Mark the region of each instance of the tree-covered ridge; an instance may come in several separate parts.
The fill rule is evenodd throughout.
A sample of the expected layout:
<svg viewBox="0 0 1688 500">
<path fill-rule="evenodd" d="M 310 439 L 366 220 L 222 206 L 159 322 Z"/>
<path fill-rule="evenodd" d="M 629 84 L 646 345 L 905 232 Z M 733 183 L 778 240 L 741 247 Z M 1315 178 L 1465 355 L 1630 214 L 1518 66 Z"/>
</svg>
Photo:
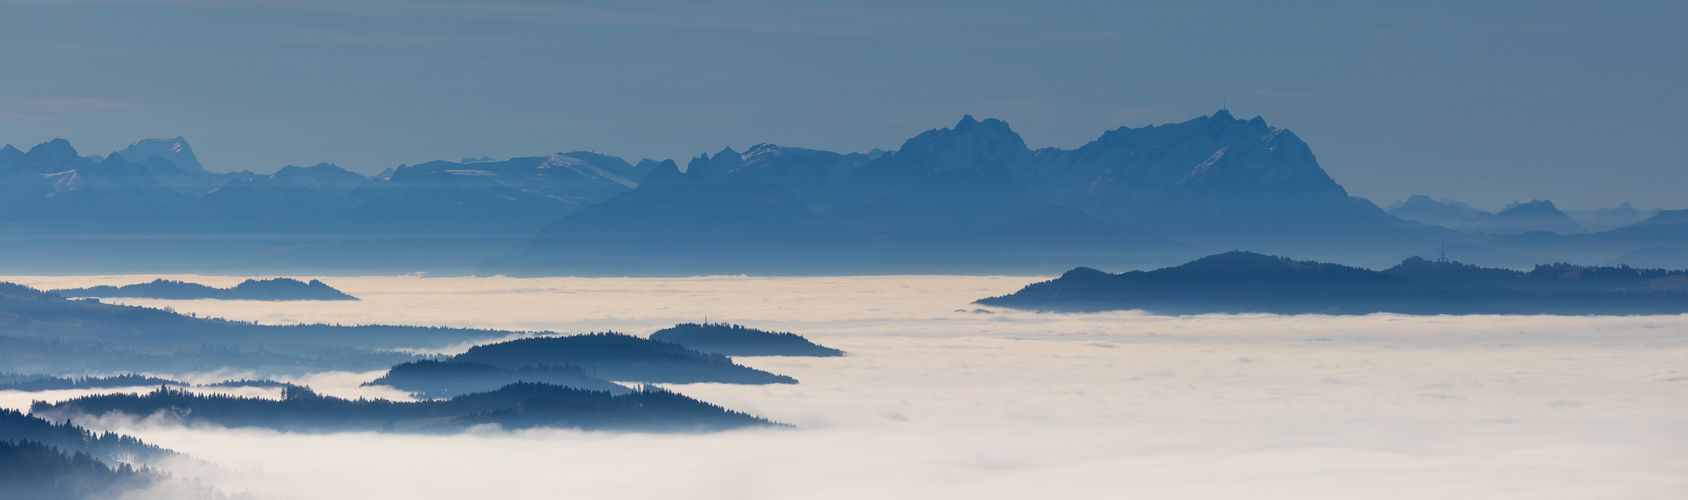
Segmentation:
<svg viewBox="0 0 1688 500">
<path fill-rule="evenodd" d="M 676 344 L 701 351 L 732 356 L 811 356 L 824 357 L 843 356 L 843 351 L 818 345 L 794 333 L 765 331 L 735 324 L 719 323 L 683 323 L 655 332 L 650 336 L 651 340 Z"/>
<path fill-rule="evenodd" d="M 795 379 L 739 365 L 724 355 L 700 352 L 680 345 L 612 332 L 553 337 L 534 337 L 476 346 L 450 359 L 455 363 L 479 363 L 513 369 L 541 365 L 578 365 L 591 372 L 596 377 L 608 380 L 666 383 L 716 382 L 749 384 L 796 383 Z"/>
<path fill-rule="evenodd" d="M 238 380 L 233 380 L 204 384 L 203 387 L 248 387 L 271 388 L 283 388 L 296 386 L 294 384 L 266 379 L 253 380 L 249 379 L 242 379 Z"/>
<path fill-rule="evenodd" d="M 286 387 L 281 400 L 222 395 L 205 395 L 164 387 L 147 394 L 120 394 L 89 396 L 55 403 L 39 402 L 32 406 L 32 413 L 56 416 L 122 414 L 143 416 L 172 411 L 188 422 L 234 427 L 255 427 L 295 432 L 384 431 L 419 432 L 455 432 L 475 425 L 498 424 L 506 428 L 565 427 L 593 430 L 674 431 L 709 431 L 779 424 L 649 386 L 619 395 L 540 383 L 510 384 L 497 390 L 459 396 L 450 399 L 407 402 L 361 398 L 354 400 L 319 395 L 305 387 Z"/>
<path fill-rule="evenodd" d="M 0 370 L 54 374 L 121 371 L 178 373 L 231 368 L 287 373 L 341 369 L 362 370 L 378 369 L 417 358 L 391 349 L 398 347 L 435 348 L 481 339 L 505 337 L 517 332 L 480 329 L 385 325 L 341 325 L 311 324 L 276 326 L 183 314 L 164 309 L 101 303 L 94 300 L 68 300 L 57 294 L 10 283 L 0 283 Z"/>
<path fill-rule="evenodd" d="M 150 298 L 188 300 L 197 299 L 281 301 L 302 300 L 359 300 L 313 278 L 308 283 L 289 278 L 264 279 L 248 279 L 231 288 L 217 288 L 195 283 L 172 280 L 156 279 L 152 282 L 119 286 L 103 285 L 85 288 L 53 290 L 59 294 L 66 297 L 133 298 Z"/>
<path fill-rule="evenodd" d="M 631 391 L 626 387 L 595 377 L 580 365 L 549 365 L 527 366 L 512 369 L 480 363 L 458 363 L 433 360 L 421 360 L 395 365 L 383 376 L 362 385 L 367 386 L 384 385 L 407 391 L 417 398 L 446 398 L 466 394 L 489 391 L 517 382 L 536 382 L 582 389 L 622 394 Z"/>
<path fill-rule="evenodd" d="M 167 459 L 182 458 L 180 454 L 141 441 L 133 437 L 109 432 L 97 433 L 67 422 L 54 422 L 8 409 L 0 409 L 0 499 L 71 500 L 125 498 L 133 490 L 158 485 L 170 485 L 168 499 L 216 499 L 225 497 L 214 490 L 202 486 L 172 481 L 170 477 L 151 468 Z"/>
<path fill-rule="evenodd" d="M 30 441 L 0 440 L 0 497 L 15 499 L 46 500 L 75 500 L 116 498 L 129 491 L 149 486 L 155 478 L 149 471 L 136 469 L 127 464 L 108 465 L 82 452 L 69 453 L 57 448 Z"/>
<path fill-rule="evenodd" d="M 39 391 L 92 388 L 137 387 L 159 385 L 171 385 L 184 386 L 188 384 L 172 380 L 135 374 L 124 374 L 105 377 L 83 377 L 73 376 L 67 377 L 35 376 L 35 378 L 9 383 L 0 383 L 0 391 L 10 390 L 34 392 Z"/>
<path fill-rule="evenodd" d="M 109 432 L 96 433 L 67 422 L 56 423 L 8 409 L 0 409 L 0 441 L 28 441 L 62 449 L 68 452 L 83 453 L 111 464 L 128 463 L 155 463 L 165 458 L 176 456 L 175 452 L 143 442 L 133 437 Z"/>
<path fill-rule="evenodd" d="M 1289 259 L 1244 252 L 1213 255 L 1177 267 L 1112 274 L 1089 268 L 1076 268 L 1055 279 L 1030 285 L 1012 294 L 978 300 L 980 304 L 1035 310 L 1081 311 L 1139 309 L 1158 314 L 1235 313 L 1241 312 L 1347 314 L 1386 312 L 1410 314 L 1539 314 L 1584 315 L 1675 314 L 1688 312 L 1688 271 L 1556 264 L 1538 266 L 1527 272 L 1478 267 L 1454 262 L 1411 258 L 1385 271 Z"/>
</svg>

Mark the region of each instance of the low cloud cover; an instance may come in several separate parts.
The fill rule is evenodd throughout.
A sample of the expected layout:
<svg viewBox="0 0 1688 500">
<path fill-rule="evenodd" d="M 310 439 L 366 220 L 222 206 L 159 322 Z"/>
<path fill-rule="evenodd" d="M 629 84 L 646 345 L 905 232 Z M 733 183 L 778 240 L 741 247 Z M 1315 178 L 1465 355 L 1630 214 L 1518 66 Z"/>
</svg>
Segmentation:
<svg viewBox="0 0 1688 500">
<path fill-rule="evenodd" d="M 369 434 L 300 435 L 241 429 L 185 428 L 163 420 L 106 419 L 94 422 L 219 465 L 213 469 L 183 466 L 176 473 L 258 498 L 645 498 L 665 496 L 695 498 L 1664 498 L 1688 488 L 1688 316 L 1614 317 L 1205 316 L 1159 317 L 1127 312 L 1078 315 L 976 310 L 970 300 L 1011 291 L 1039 277 L 831 277 L 827 278 L 549 279 L 383 277 L 324 279 L 363 301 L 270 303 L 123 299 L 127 302 L 261 322 L 400 323 L 582 332 L 610 329 L 641 335 L 681 321 L 727 321 L 797 333 L 850 354 L 841 358 L 740 358 L 741 363 L 800 379 L 797 385 L 748 386 L 707 384 L 671 386 L 689 396 L 799 426 L 799 430 L 764 430 L 695 435 L 587 433 L 568 430 L 503 431 L 495 429 L 447 437 Z M 379 373 L 331 373 L 300 379 L 331 394 L 362 396 L 356 384 Z M 111 278 L 17 278 L 10 280 L 51 288 L 110 282 Z M 25 397 L 64 399 L 75 394 L 0 394 L 0 404 L 16 408 Z M 178 277 L 224 286 L 243 278 Z"/>
</svg>

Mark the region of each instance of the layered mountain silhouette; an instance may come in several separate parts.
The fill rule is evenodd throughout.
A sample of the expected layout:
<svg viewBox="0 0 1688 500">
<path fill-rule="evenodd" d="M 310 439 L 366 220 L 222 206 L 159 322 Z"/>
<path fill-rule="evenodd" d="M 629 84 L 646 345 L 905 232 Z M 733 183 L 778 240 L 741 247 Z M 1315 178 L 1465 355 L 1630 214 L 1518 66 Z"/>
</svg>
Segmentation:
<svg viewBox="0 0 1688 500">
<path fill-rule="evenodd" d="M 1386 212 L 1399 218 L 1452 228 L 1464 221 L 1488 213 L 1461 202 L 1446 199 L 1436 200 L 1424 195 L 1414 195 L 1388 208 Z"/>
<path fill-rule="evenodd" d="M 345 270 L 537 275 L 755 273 L 1048 272 L 1079 260 L 1109 265 L 1171 264 L 1216 251 L 1245 248 L 1358 264 L 1394 261 L 1447 244 L 1498 257 L 1486 265 L 1529 266 L 1526 255 L 1581 262 L 1608 262 L 1650 247 L 1681 248 L 1674 235 L 1638 237 L 1620 232 L 1665 215 L 1628 208 L 1567 213 L 1542 200 L 1491 214 L 1451 200 L 1415 196 L 1386 211 L 1350 194 L 1320 167 L 1311 147 L 1291 131 L 1221 111 L 1179 123 L 1115 129 L 1076 149 L 1032 149 L 1005 121 L 965 116 L 952 127 L 924 131 L 892 150 L 848 154 L 763 143 L 742 152 L 729 148 L 686 161 L 635 161 L 583 151 L 498 160 L 482 158 L 399 166 L 370 178 L 326 163 L 263 174 L 207 170 L 183 138 L 143 140 L 108 156 L 82 156 L 62 138 L 29 148 L 0 147 L 0 235 L 5 261 L 30 261 L 35 272 L 60 267 L 85 272 L 266 272 Z"/>
<path fill-rule="evenodd" d="M 1533 200 L 1528 203 L 1518 204 L 1495 214 L 1480 214 L 1458 223 L 1455 227 L 1466 231 L 1508 235 L 1539 231 L 1564 235 L 1571 234 L 1584 233 L 1588 231 L 1559 209 L 1551 201 Z"/>
<path fill-rule="evenodd" d="M 1205 246 L 1298 247 L 1368 251 L 1424 245 L 1453 231 L 1392 217 L 1366 200 L 1351 197 L 1319 167 L 1308 146 L 1293 134 L 1267 125 L 1263 119 L 1239 120 L 1224 112 L 1174 125 L 1116 130 L 1076 150 L 1030 149 L 1005 121 L 965 117 L 953 127 L 928 131 L 906 141 L 897 151 L 875 155 L 844 155 L 763 144 L 741 154 L 730 149 L 693 159 L 684 171 L 671 163 L 655 169 L 640 187 L 543 228 L 523 255 L 490 260 L 482 272 L 513 274 L 639 272 L 676 264 L 700 272 L 894 272 L 912 268 L 938 272 L 1046 266 L 1053 262 L 1109 254 L 1163 258 Z"/>
<path fill-rule="evenodd" d="M 1567 211 L 1566 214 L 1590 232 L 1600 232 L 1632 225 L 1642 222 L 1656 214 L 1657 210 L 1644 211 L 1637 209 L 1627 201 L 1614 208 L 1608 209 L 1573 211 Z"/>
</svg>

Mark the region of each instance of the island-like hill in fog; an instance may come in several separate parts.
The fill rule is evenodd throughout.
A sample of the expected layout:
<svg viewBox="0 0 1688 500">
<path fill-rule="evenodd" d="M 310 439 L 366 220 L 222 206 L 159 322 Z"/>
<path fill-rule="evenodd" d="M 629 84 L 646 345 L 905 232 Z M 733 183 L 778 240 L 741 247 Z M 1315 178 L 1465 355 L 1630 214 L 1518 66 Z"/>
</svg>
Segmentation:
<svg viewBox="0 0 1688 500">
<path fill-rule="evenodd" d="M 1141 310 L 1158 314 L 1241 313 L 1318 314 L 1364 314 L 1382 312 L 1410 314 L 1518 314 L 1591 315 L 1678 314 L 1688 312 L 1688 271 L 1619 267 L 1577 266 L 1566 264 L 1541 265 L 1528 272 L 1479 267 L 1448 261 L 1432 261 L 1414 257 L 1384 271 L 1241 252 L 1231 252 L 1203 258 L 1177 267 L 1112 274 L 1081 266 L 1053 280 L 1032 284 L 1012 294 L 978 300 L 979 304 L 1033 310 L 1064 311 Z"/>
<path fill-rule="evenodd" d="M 146 283 L 117 286 L 104 285 L 85 288 L 53 290 L 60 295 L 68 297 L 123 298 L 148 298 L 186 300 L 201 299 L 278 301 L 309 300 L 359 300 L 318 280 L 313 279 L 308 282 L 287 278 L 264 279 L 249 279 L 231 288 L 217 288 L 195 283 L 161 279 Z"/>
<path fill-rule="evenodd" d="M 783 332 L 770 332 L 734 324 L 706 323 L 684 323 L 655 332 L 650 336 L 651 340 L 681 345 L 699 351 L 734 356 L 804 356 L 831 357 L 844 355 L 843 351 L 818 345 L 797 334 Z"/>
<path fill-rule="evenodd" d="M 553 337 L 535 337 L 475 346 L 449 360 L 454 363 L 475 363 L 517 370 L 527 367 L 554 366 L 578 366 L 598 378 L 609 380 L 660 383 L 695 383 L 704 382 L 750 384 L 796 383 L 795 379 L 736 364 L 725 355 L 701 352 L 676 344 L 611 332 Z"/>
<path fill-rule="evenodd" d="M 232 366 L 263 372 L 288 374 L 330 370 L 374 370 L 419 358 L 393 348 L 434 348 L 511 336 L 520 332 L 477 329 L 382 325 L 345 326 L 320 324 L 270 325 L 194 316 L 157 308 L 102 303 L 94 299 L 70 300 L 57 294 L 10 283 L 0 285 L 0 371 L 56 375 L 88 373 L 137 372 L 168 373 L 204 372 Z"/>
<path fill-rule="evenodd" d="M 413 397 L 435 399 L 494 390 L 515 382 L 534 382 L 618 394 L 630 392 L 629 388 L 597 377 L 581 366 L 572 364 L 554 365 L 534 365 L 510 368 L 474 362 L 456 362 L 433 360 L 419 360 L 393 366 L 379 378 L 361 385 L 366 386 L 387 386 L 409 392 Z"/>
<path fill-rule="evenodd" d="M 657 332 L 650 339 L 615 333 L 599 333 L 554 337 L 529 338 L 474 346 L 462 354 L 448 358 L 420 360 L 395 365 L 380 377 L 363 385 L 394 387 L 420 398 L 442 398 L 492 390 L 514 382 L 536 382 L 623 395 L 631 389 L 609 380 L 656 383 L 694 383 L 703 382 L 745 384 L 796 383 L 794 379 L 739 365 L 725 355 L 756 355 L 837 356 L 843 352 L 816 345 L 794 334 L 765 332 L 734 325 L 715 324 L 709 325 L 684 324 Z"/>
<path fill-rule="evenodd" d="M 446 433 L 494 423 L 506 429 L 541 427 L 564 427 L 594 430 L 671 431 L 714 431 L 747 427 L 780 426 L 772 422 L 650 386 L 619 394 L 522 381 L 491 391 L 463 395 L 444 400 L 398 402 L 381 399 L 351 400 L 317 394 L 306 387 L 286 387 L 281 400 L 220 395 L 203 395 L 164 387 L 147 394 L 117 394 L 86 396 L 56 403 L 38 402 L 32 405 L 31 413 L 60 418 L 117 413 L 141 417 L 164 411 L 185 411 L 186 422 L 231 427 L 252 427 L 294 432 L 388 431 Z"/>
</svg>

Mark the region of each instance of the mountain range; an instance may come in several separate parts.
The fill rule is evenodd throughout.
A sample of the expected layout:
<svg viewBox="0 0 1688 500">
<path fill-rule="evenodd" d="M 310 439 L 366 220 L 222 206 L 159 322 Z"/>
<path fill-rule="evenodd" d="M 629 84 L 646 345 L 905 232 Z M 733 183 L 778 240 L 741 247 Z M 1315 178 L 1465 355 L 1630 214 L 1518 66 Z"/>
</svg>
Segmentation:
<svg viewBox="0 0 1688 500">
<path fill-rule="evenodd" d="M 1668 212 L 1642 212 L 1626 205 L 1605 211 L 1562 212 L 1549 201 L 1531 201 L 1491 214 L 1454 201 L 1415 196 L 1387 210 L 1350 194 L 1320 167 L 1310 145 L 1288 130 L 1221 111 L 1179 123 L 1115 129 L 1076 149 L 1032 148 L 1002 120 L 964 117 L 952 127 L 923 131 L 894 150 L 847 154 L 764 143 L 739 151 L 728 148 L 686 162 L 626 159 L 585 151 L 498 160 L 483 158 L 404 165 L 370 178 L 329 164 L 284 167 L 272 174 L 216 173 L 202 166 L 184 138 L 146 139 L 104 157 L 82 155 L 60 138 L 28 149 L 0 148 L 0 248 L 0 254 L 29 261 L 34 272 L 59 267 L 85 272 L 414 272 L 540 275 L 759 273 L 1046 272 L 1076 260 L 1114 266 L 1169 264 L 1221 250 L 1244 248 L 1356 264 L 1388 262 L 1450 246 L 1487 265 L 1527 266 L 1554 259 L 1613 264 L 1632 257 L 1670 261 L 1688 242 Z"/>
</svg>

